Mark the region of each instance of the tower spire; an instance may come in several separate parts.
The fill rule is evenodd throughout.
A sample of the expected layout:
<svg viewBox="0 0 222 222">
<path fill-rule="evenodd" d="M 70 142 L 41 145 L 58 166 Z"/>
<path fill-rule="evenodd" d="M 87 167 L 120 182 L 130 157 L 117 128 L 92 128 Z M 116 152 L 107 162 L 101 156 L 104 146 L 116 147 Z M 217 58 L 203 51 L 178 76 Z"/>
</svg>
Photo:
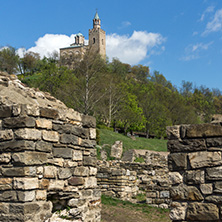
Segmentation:
<svg viewBox="0 0 222 222">
<path fill-rule="evenodd" d="M 93 20 L 93 27 L 94 29 L 101 28 L 101 21 L 99 17 L 97 9 L 96 8 L 96 13 Z"/>
</svg>

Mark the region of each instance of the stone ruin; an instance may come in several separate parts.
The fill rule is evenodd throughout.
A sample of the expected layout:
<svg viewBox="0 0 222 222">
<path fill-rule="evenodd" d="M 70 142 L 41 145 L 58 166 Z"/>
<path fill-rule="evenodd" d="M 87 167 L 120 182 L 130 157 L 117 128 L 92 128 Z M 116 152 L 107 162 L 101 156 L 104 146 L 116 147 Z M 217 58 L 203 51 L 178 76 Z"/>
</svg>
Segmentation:
<svg viewBox="0 0 222 222">
<path fill-rule="evenodd" d="M 0 202 L 0 220 L 5 222 L 9 221 L 24 222 L 35 222 L 76 221 L 93 222 L 100 221 L 101 193 L 97 186 L 96 150 L 94 148 L 96 141 L 96 123 L 95 118 L 84 115 L 67 108 L 64 104 L 48 94 L 26 87 L 18 80 L 16 76 L 4 73 L 0 73 Z"/>
</svg>

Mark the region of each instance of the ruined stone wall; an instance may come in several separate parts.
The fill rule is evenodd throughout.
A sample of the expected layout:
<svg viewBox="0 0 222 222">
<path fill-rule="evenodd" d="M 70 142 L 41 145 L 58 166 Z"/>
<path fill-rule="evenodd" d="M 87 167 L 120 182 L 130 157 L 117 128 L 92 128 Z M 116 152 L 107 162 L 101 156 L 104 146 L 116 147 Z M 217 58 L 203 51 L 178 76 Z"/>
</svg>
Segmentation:
<svg viewBox="0 0 222 222">
<path fill-rule="evenodd" d="M 168 127 L 167 132 L 169 140 L 168 145 L 168 150 L 171 152 L 169 156 L 169 162 L 170 178 L 173 184 L 170 193 L 172 200 L 171 211 L 170 216 L 173 221 L 222 221 L 221 207 L 222 199 L 222 160 L 221 156 L 222 148 L 222 127 L 219 122 L 214 124 L 186 125 Z"/>
<path fill-rule="evenodd" d="M 46 221 L 50 222 L 57 221 L 74 221 L 95 222 L 100 221 L 100 192 L 97 187 L 96 150 L 94 149 L 96 134 L 96 123 L 93 117 L 83 115 L 68 108 L 56 99 L 45 93 L 35 91 L 26 87 L 14 76 L 10 76 L 4 73 L 0 73 L 0 203 L 0 221 L 9 222 L 15 221 L 40 222 Z M 52 215 L 53 211 L 57 212 Z"/>
<path fill-rule="evenodd" d="M 100 188 L 102 193 L 116 197 L 134 202 L 136 194 L 144 194 L 146 197 L 146 203 L 153 206 L 157 207 L 168 208 L 170 203 L 169 194 L 169 186 L 170 188 L 169 180 L 167 160 L 167 153 L 149 152 L 148 150 L 146 157 L 146 163 L 142 163 L 119 161 L 104 161 L 99 162 L 98 167 L 98 175 L 97 173 L 98 184 Z"/>
</svg>

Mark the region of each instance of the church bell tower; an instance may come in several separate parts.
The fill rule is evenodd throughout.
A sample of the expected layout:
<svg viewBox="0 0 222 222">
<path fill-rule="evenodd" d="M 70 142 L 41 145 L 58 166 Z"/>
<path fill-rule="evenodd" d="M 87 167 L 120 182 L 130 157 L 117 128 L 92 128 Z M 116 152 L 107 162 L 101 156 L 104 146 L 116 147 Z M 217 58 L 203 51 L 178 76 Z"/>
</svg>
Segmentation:
<svg viewBox="0 0 222 222">
<path fill-rule="evenodd" d="M 96 13 L 93 20 L 93 29 L 90 29 L 89 32 L 89 45 L 90 49 L 98 53 L 102 56 L 102 58 L 106 59 L 106 35 L 105 31 L 101 29 L 101 21 L 99 17 L 98 12 L 96 12 Z"/>
</svg>

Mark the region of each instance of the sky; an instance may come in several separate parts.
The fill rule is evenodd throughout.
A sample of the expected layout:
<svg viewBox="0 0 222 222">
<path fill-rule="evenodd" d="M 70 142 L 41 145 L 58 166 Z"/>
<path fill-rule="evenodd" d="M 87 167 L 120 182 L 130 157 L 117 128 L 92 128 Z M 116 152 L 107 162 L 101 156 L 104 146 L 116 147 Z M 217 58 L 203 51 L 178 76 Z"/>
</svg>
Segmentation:
<svg viewBox="0 0 222 222">
<path fill-rule="evenodd" d="M 174 86 L 180 87 L 183 80 L 191 82 L 198 87 L 202 85 L 211 88 L 217 88 L 222 91 L 222 0 L 139 0 L 135 1 L 123 0 L 114 0 L 110 1 L 98 0 L 86 0 L 82 1 L 66 0 L 0 0 L 0 48 L 6 46 L 12 46 L 16 48 L 20 56 L 27 51 L 39 52 L 41 56 L 47 56 L 55 50 L 68 46 L 73 43 L 75 34 L 81 32 L 88 40 L 88 30 L 92 28 L 92 21 L 97 9 L 101 22 L 102 29 L 106 31 L 106 39 L 107 55 L 110 61 L 114 58 L 118 58 L 122 62 L 134 65 L 140 64 L 149 66 L 151 72 L 158 71 L 166 77 Z"/>
</svg>

